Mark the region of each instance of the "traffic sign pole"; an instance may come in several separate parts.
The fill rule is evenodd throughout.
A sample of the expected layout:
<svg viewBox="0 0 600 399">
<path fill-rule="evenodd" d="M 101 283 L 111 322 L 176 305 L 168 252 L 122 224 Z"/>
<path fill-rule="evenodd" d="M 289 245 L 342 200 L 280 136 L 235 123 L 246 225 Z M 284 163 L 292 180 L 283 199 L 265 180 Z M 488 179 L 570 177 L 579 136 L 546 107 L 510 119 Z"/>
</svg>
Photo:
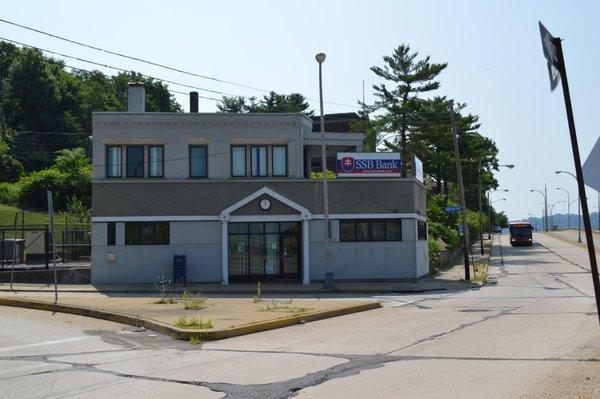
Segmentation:
<svg viewBox="0 0 600 399">
<path fill-rule="evenodd" d="M 600 323 L 600 284 L 595 251 L 586 194 L 576 131 L 567 76 L 562 49 L 561 38 L 552 38 L 550 42 L 555 46 L 558 66 L 562 83 L 563 93 L 565 104 L 571 141 L 580 201 L 584 224 L 586 238 L 586 242 L 588 251 L 596 301 L 598 319 Z"/>
</svg>

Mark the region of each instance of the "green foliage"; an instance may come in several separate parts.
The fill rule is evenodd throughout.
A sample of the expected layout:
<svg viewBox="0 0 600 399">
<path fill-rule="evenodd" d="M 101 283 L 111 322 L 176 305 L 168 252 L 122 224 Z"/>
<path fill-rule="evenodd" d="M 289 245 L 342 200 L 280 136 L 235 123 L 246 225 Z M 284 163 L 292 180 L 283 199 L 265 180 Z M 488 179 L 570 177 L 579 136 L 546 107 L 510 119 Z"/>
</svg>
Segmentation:
<svg viewBox="0 0 600 399">
<path fill-rule="evenodd" d="M 79 201 L 82 207 L 89 208 L 91 204 L 91 166 L 82 148 L 76 148 L 71 150 L 61 149 L 54 165 L 50 168 L 35 172 L 21 178 L 18 183 L 18 203 L 22 208 L 31 209 L 44 209 L 47 205 L 47 197 L 46 190 L 51 190 L 54 195 L 54 206 L 56 211 L 64 211 L 67 207 L 67 201 Z"/>
<path fill-rule="evenodd" d="M 90 143 L 87 137 L 92 130 L 91 119 L 91 111 L 125 111 L 127 107 L 127 82 L 143 82 L 146 92 L 146 111 L 180 112 L 181 108 L 163 83 L 150 78 L 146 78 L 135 72 L 123 72 L 113 76 L 107 76 L 98 71 L 65 71 L 63 62 L 44 56 L 40 51 L 33 49 L 20 49 L 13 45 L 0 41 L 0 86 L 2 102 L 0 106 L 4 119 L 0 119 L 0 123 L 6 122 L 5 131 L 17 133 L 11 135 L 7 154 L 20 161 L 27 173 L 50 167 L 58 150 L 62 148 L 89 147 Z M 56 133 L 80 133 L 78 134 L 54 134 Z"/>
<path fill-rule="evenodd" d="M 323 173 L 321 172 L 311 172 L 310 175 L 310 179 L 317 180 L 322 180 L 323 178 Z M 336 179 L 337 177 L 337 173 L 333 171 L 328 169 L 327 172 L 327 178 L 330 179 Z"/>
<path fill-rule="evenodd" d="M 64 212 L 65 219 L 67 223 L 86 224 L 91 224 L 91 208 L 85 205 L 83 201 L 76 197 L 70 197 L 67 201 L 66 212 Z"/>
<path fill-rule="evenodd" d="M 202 309 L 206 307 L 206 300 L 199 294 L 189 293 L 186 289 L 183 294 L 184 309 L 189 310 L 198 310 Z"/>
<path fill-rule="evenodd" d="M 460 241 L 460 237 L 458 233 L 457 226 L 448 226 L 438 222 L 429 221 L 429 232 L 430 236 L 437 240 L 441 240 L 446 247 L 450 249 L 453 249 L 459 246 Z"/>
<path fill-rule="evenodd" d="M 14 183 L 8 183 L 0 183 L 0 203 L 4 204 L 13 205 L 17 204 L 19 192 L 18 185 Z"/>
<path fill-rule="evenodd" d="M 172 304 L 176 303 L 176 302 L 173 296 L 173 289 L 172 280 L 168 279 L 163 275 L 159 275 L 154 284 L 155 287 L 158 291 L 160 299 L 154 303 L 158 304 Z"/>
<path fill-rule="evenodd" d="M 428 245 L 429 259 L 431 264 L 435 266 L 439 265 L 439 257 L 441 252 L 445 249 L 443 244 L 440 240 L 430 236 L 428 239 Z"/>
<path fill-rule="evenodd" d="M 264 95 L 262 99 L 258 100 L 254 97 L 246 98 L 242 96 L 223 96 L 222 102 L 216 105 L 220 113 L 226 113 L 283 113 L 287 112 L 292 113 L 302 113 L 308 116 L 312 116 L 314 111 L 308 109 L 309 105 L 305 97 L 299 93 L 285 94 L 281 94 L 271 91 L 268 95 Z"/>
<path fill-rule="evenodd" d="M 194 317 L 188 319 L 186 315 L 181 316 L 175 321 L 174 326 L 181 328 L 204 329 L 208 329 L 213 328 L 212 320 L 203 321 L 203 319 Z"/>
</svg>

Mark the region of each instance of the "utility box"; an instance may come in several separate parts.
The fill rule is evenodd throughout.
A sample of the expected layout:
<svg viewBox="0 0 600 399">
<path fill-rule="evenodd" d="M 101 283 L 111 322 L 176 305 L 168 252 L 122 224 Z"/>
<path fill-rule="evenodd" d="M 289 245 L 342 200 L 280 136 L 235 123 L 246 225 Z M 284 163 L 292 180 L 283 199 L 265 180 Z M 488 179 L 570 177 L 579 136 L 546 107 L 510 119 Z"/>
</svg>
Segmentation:
<svg viewBox="0 0 600 399">
<path fill-rule="evenodd" d="M 186 255 L 174 255 L 173 264 L 173 283 L 181 283 L 186 284 Z"/>
</svg>

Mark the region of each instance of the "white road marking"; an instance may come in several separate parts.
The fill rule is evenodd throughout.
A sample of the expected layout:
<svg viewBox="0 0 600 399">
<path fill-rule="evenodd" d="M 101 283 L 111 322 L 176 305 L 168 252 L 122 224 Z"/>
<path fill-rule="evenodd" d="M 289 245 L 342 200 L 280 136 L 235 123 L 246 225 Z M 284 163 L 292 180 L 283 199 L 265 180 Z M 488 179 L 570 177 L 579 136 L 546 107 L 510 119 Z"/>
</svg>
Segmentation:
<svg viewBox="0 0 600 399">
<path fill-rule="evenodd" d="M 61 340 L 47 341 L 30 344 L 18 346 L 4 347 L 0 348 L 0 352 L 6 352 L 23 349 L 43 346 L 60 344 L 64 343 L 84 340 L 94 338 L 93 336 L 81 336 L 79 337 L 74 337 Z"/>
</svg>

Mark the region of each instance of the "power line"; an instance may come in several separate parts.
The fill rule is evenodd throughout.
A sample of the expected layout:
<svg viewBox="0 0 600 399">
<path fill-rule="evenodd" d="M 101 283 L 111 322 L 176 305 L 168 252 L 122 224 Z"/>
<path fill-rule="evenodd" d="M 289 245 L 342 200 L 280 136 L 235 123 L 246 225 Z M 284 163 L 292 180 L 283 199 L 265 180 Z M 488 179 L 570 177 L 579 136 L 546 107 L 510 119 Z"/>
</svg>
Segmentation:
<svg viewBox="0 0 600 399">
<path fill-rule="evenodd" d="M 180 73 L 204 79 L 236 86 L 267 93 L 272 91 L 239 83 L 213 77 L 192 72 L 151 61 L 102 48 L 81 42 L 61 36 L 4 19 L 0 18 L 0 22 L 1 22 L 15 26 L 60 40 L 80 46 L 120 57 L 128 59 Z M 324 101 L 324 103 L 353 108 L 361 108 L 358 106 L 329 101 Z M 306 99 L 312 102 L 317 102 L 320 100 L 309 98 Z"/>
<path fill-rule="evenodd" d="M 131 70 L 97 62 L 74 56 L 69 55 L 51 50 L 46 49 L 20 42 L 2 37 L 0 39 L 11 43 L 49 53 L 82 62 L 123 72 L 131 72 Z M 235 94 L 212 90 L 165 79 L 152 76 L 140 73 L 141 76 L 163 82 L 175 85 L 194 89 L 227 96 L 235 96 Z"/>
</svg>

